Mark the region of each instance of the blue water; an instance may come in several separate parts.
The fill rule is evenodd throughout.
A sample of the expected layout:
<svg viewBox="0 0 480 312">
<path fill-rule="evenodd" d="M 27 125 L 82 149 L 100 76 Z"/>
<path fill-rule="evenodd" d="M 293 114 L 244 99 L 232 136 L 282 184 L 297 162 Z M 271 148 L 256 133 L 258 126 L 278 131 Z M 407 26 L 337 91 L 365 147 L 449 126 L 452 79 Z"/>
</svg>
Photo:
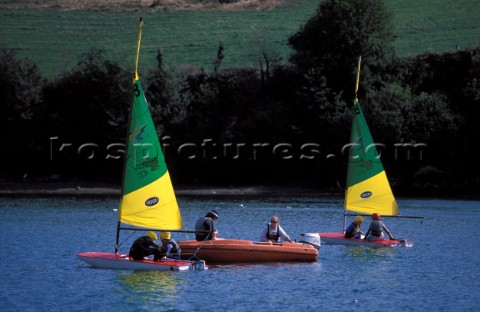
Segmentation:
<svg viewBox="0 0 480 312">
<path fill-rule="evenodd" d="M 385 223 L 396 237 L 410 238 L 415 244 L 412 248 L 378 249 L 324 245 L 320 249 L 318 262 L 292 264 L 228 265 L 211 267 L 206 271 L 168 272 L 145 272 L 93 269 L 75 257 L 75 253 L 89 251 L 114 251 L 117 199 L 39 198 L 14 199 L 0 197 L 0 311 L 205 311 L 213 309 L 220 311 L 443 311 L 478 311 L 480 303 L 480 240 L 478 231 L 480 218 L 480 202 L 453 200 L 399 200 L 402 215 L 425 216 L 424 222 L 408 219 L 384 219 Z M 257 240 L 261 229 L 273 214 L 278 214 L 282 225 L 289 234 L 298 239 L 301 232 L 341 231 L 343 221 L 342 200 L 292 197 L 278 198 L 235 198 L 204 199 L 179 198 L 185 226 L 191 228 L 197 218 L 213 207 L 220 210 L 220 219 L 216 222 L 220 237 Z M 132 238 L 127 231 L 121 238 L 124 243 L 120 251 L 127 251 L 132 239 L 144 233 L 136 233 Z M 192 238 L 192 234 L 174 233 L 176 240 Z"/>
</svg>

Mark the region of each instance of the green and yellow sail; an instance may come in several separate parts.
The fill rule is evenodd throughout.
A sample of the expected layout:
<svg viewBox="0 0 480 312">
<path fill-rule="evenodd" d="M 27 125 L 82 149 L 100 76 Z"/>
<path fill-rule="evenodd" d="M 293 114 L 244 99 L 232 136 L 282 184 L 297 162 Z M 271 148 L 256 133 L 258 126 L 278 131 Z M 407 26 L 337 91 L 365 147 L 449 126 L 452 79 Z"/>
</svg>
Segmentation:
<svg viewBox="0 0 480 312">
<path fill-rule="evenodd" d="M 141 35 L 143 24 L 141 20 L 138 37 L 135 77 L 133 87 L 133 103 L 130 111 L 128 135 L 127 139 L 123 181 L 122 186 L 122 195 L 119 212 L 119 221 L 126 224 L 153 229 L 178 230 L 183 228 L 182 219 L 159 140 L 137 72 Z"/>
<path fill-rule="evenodd" d="M 356 97 L 354 105 L 354 113 L 351 136 L 351 144 L 349 158 L 347 178 L 347 189 L 345 199 L 345 209 L 354 212 L 371 214 L 376 212 L 385 215 L 395 215 L 399 214 L 399 209 L 394 197 L 384 169 L 358 99 Z M 357 76 L 356 92 L 358 88 L 360 61 Z"/>
</svg>

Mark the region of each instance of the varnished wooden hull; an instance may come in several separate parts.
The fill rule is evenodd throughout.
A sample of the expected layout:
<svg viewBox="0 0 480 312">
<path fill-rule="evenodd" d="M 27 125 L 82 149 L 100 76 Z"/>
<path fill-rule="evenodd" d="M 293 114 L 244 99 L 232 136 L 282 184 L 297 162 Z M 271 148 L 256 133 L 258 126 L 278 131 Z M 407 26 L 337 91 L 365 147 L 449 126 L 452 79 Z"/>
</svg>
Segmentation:
<svg viewBox="0 0 480 312">
<path fill-rule="evenodd" d="M 218 239 L 203 242 L 199 242 L 194 240 L 178 242 L 182 252 L 182 259 L 191 259 L 191 258 L 204 260 L 208 263 L 237 263 L 260 262 L 287 262 L 291 261 L 304 262 L 317 262 L 318 250 L 308 244 L 302 243 L 290 243 L 286 242 L 273 244 L 260 242 L 255 242 L 248 240 L 224 239 Z"/>
</svg>

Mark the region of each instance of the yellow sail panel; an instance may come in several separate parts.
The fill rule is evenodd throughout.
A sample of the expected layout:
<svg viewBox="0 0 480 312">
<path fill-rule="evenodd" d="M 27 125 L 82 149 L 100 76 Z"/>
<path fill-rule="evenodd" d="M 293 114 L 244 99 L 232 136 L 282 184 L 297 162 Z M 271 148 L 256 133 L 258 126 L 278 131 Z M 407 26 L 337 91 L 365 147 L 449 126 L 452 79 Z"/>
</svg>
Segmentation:
<svg viewBox="0 0 480 312">
<path fill-rule="evenodd" d="M 395 215 L 399 214 L 399 209 L 391 190 L 391 189 L 384 170 L 372 177 L 354 185 L 349 187 L 347 190 L 345 201 L 345 209 L 351 211 L 370 214 L 375 213 L 386 215 Z"/>
<path fill-rule="evenodd" d="M 147 228 L 175 230 L 183 228 L 182 217 L 176 199 L 168 171 L 164 175 L 157 180 L 133 192 L 124 195 L 121 200 L 119 218 L 121 222 L 132 225 Z"/>
</svg>

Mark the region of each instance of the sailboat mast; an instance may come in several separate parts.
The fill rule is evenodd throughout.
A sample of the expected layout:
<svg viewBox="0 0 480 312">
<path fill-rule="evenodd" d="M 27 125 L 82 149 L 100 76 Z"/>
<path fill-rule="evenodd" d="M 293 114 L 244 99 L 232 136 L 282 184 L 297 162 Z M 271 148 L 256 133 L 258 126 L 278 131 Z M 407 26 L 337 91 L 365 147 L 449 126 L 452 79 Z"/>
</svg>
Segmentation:
<svg viewBox="0 0 480 312">
<path fill-rule="evenodd" d="M 139 60 L 140 46 L 142 33 L 143 25 L 143 20 L 140 16 L 139 27 L 137 42 L 137 47 L 135 63 L 135 78 L 138 78 L 138 64 Z"/>
<path fill-rule="evenodd" d="M 360 76 L 361 58 L 361 56 L 359 56 L 357 67 L 356 81 L 355 85 L 354 106 L 358 101 L 358 92 Z M 347 193 L 348 189 L 346 189 L 345 194 L 345 207 L 343 228 L 343 232 L 345 233 L 347 224 L 347 212 L 346 214 L 347 209 L 346 205 L 347 201 Z M 348 185 L 348 173 L 347 176 L 347 181 L 346 185 Z"/>
<path fill-rule="evenodd" d="M 120 197 L 122 201 L 122 199 L 124 194 L 125 174 L 127 168 L 127 164 L 129 140 L 132 113 L 133 109 L 133 101 L 131 101 L 129 112 L 127 127 L 126 132 L 126 139 L 125 148 L 126 146 L 122 175 L 121 192 Z M 137 48 L 136 53 L 135 64 L 134 83 L 138 76 L 138 64 L 139 58 L 141 37 L 143 26 L 143 21 L 142 17 L 140 17 L 138 34 L 137 39 Z M 118 211 L 118 215 L 119 219 L 117 225 L 115 251 L 116 255 L 118 253 L 119 245 L 118 247 L 121 224 L 120 220 L 121 208 L 121 202 Z"/>
<path fill-rule="evenodd" d="M 355 87 L 355 91 L 354 106 L 358 100 L 357 96 L 359 85 L 360 75 L 361 57 L 361 55 L 358 60 L 357 70 L 356 81 Z"/>
</svg>

